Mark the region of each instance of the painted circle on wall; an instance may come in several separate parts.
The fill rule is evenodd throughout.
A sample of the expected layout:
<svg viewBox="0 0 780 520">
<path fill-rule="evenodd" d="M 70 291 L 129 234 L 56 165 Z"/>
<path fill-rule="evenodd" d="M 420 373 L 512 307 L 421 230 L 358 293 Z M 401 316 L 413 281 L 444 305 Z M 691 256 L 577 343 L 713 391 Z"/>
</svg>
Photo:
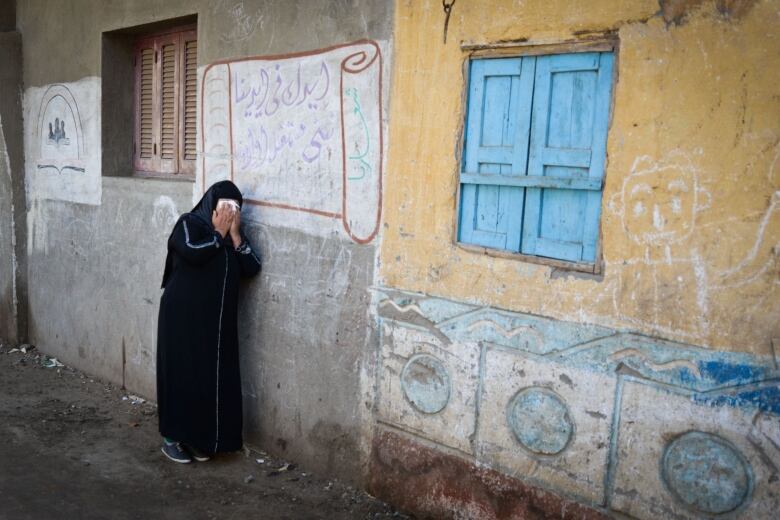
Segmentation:
<svg viewBox="0 0 780 520">
<path fill-rule="evenodd" d="M 749 463 L 739 450 L 727 440 L 713 434 L 696 431 L 692 431 L 679 436 L 667 445 L 661 461 L 663 480 L 674 497 L 686 506 L 697 511 L 710 514 L 720 514 L 734 510 L 747 500 L 752 491 L 752 471 Z"/>
<path fill-rule="evenodd" d="M 405 396 L 414 408 L 424 413 L 433 414 L 443 410 L 449 401 L 451 388 L 449 375 L 441 360 L 427 354 L 419 354 L 410 358 L 404 367 L 401 374 L 401 385 Z"/>
<path fill-rule="evenodd" d="M 552 391 L 541 387 L 530 387 L 520 391 L 510 400 L 507 410 L 507 422 L 511 430 L 520 444 L 527 449 L 535 453 L 545 455 L 556 455 L 562 452 L 568 445 L 573 435 L 574 429 L 574 424 L 570 416 L 568 408 L 562 398 Z"/>
</svg>

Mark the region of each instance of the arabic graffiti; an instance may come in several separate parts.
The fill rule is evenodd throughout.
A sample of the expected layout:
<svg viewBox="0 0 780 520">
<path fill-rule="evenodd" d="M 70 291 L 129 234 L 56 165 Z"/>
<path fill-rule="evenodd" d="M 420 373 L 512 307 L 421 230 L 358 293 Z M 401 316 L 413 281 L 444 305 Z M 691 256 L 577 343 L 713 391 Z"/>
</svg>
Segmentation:
<svg viewBox="0 0 780 520">
<path fill-rule="evenodd" d="M 360 175 L 348 175 L 347 180 L 360 180 L 365 178 L 367 173 L 371 173 L 371 165 L 365 160 L 370 151 L 370 135 L 367 123 L 360 104 L 358 91 L 353 88 L 347 88 L 344 95 L 351 99 L 353 104 L 353 114 L 358 116 L 362 127 L 364 131 L 364 148 L 361 152 L 359 142 L 355 140 L 355 151 L 353 155 L 349 155 L 348 159 L 352 161 L 357 161 L 358 167 L 360 171 Z"/>
<path fill-rule="evenodd" d="M 382 129 L 381 82 L 382 61 L 379 47 L 374 41 L 364 40 L 326 49 L 289 55 L 251 58 L 214 63 L 206 67 L 202 84 L 201 135 L 204 152 L 201 167 L 202 185 L 226 178 L 239 182 L 248 204 L 275 210 L 263 210 L 266 221 L 277 217 L 287 225 L 292 221 L 276 210 L 295 211 L 340 220 L 347 235 L 359 244 L 371 241 L 377 233 L 381 200 Z M 347 185 L 353 181 L 361 181 L 348 190 Z M 322 226 L 317 226 L 315 232 L 326 232 Z"/>
<path fill-rule="evenodd" d="M 285 78 L 283 71 L 278 63 L 273 66 L 271 72 L 266 67 L 251 71 L 245 76 L 240 76 L 238 71 L 233 72 L 233 82 L 234 88 L 233 99 L 236 104 L 244 107 L 244 116 L 259 118 L 263 116 L 272 116 L 282 107 L 300 106 L 309 99 L 308 109 L 318 109 L 317 102 L 322 100 L 328 93 L 330 85 L 330 73 L 326 62 L 322 61 L 318 74 L 308 81 L 301 78 L 301 63 L 297 65 L 296 73 L 291 77 Z"/>
<path fill-rule="evenodd" d="M 330 90 L 330 70 L 324 59 L 318 66 L 308 67 L 300 62 L 291 68 L 283 68 L 278 62 L 269 67 L 252 68 L 246 71 L 234 70 L 232 74 L 233 98 L 239 118 L 245 121 L 243 132 L 235 144 L 235 159 L 240 170 L 254 169 L 273 164 L 281 157 L 300 159 L 309 164 L 318 159 L 325 143 L 335 135 L 336 117 L 328 109 L 327 96 Z"/>
<path fill-rule="evenodd" d="M 231 4 L 229 0 L 218 0 L 212 4 L 211 9 L 212 14 L 218 19 L 223 19 L 229 24 L 230 28 L 225 34 L 221 34 L 220 38 L 223 42 L 230 43 L 245 41 L 254 35 L 258 26 L 262 29 L 264 17 L 260 11 L 248 12 L 245 10 L 243 1 Z"/>
<path fill-rule="evenodd" d="M 323 143 L 333 137 L 335 131 L 332 125 L 317 125 L 313 131 L 309 131 L 304 123 L 296 124 L 292 121 L 287 121 L 281 128 L 270 134 L 263 125 L 256 129 L 248 128 L 246 134 L 236 147 L 235 157 L 239 169 L 244 170 L 261 167 L 267 164 L 272 164 L 285 153 L 299 148 L 300 158 L 307 163 L 312 163 L 318 159 L 323 147 Z M 298 147 L 297 143 L 304 141 L 303 147 Z"/>
</svg>

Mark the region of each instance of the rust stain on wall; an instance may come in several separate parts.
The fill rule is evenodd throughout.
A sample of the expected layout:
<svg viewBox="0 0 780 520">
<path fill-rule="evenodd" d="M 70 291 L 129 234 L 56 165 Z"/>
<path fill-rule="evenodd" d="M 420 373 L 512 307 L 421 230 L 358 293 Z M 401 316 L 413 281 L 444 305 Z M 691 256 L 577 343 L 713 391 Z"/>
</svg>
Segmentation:
<svg viewBox="0 0 780 520">
<path fill-rule="evenodd" d="M 667 24 L 674 24 L 679 25 L 684 22 L 687 16 L 699 6 L 707 1 L 705 0 L 659 0 L 662 15 Z M 718 11 L 723 16 L 728 18 L 739 19 L 749 11 L 757 1 L 754 0 L 716 0 L 715 4 Z"/>
<path fill-rule="evenodd" d="M 373 494 L 422 519 L 474 518 L 499 520 L 544 519 L 566 519 L 593 520 L 610 518 L 604 513 L 503 475 L 493 470 L 476 466 L 462 459 L 422 445 L 393 432 L 383 431 L 374 436 L 370 466 L 369 489 Z"/>
</svg>

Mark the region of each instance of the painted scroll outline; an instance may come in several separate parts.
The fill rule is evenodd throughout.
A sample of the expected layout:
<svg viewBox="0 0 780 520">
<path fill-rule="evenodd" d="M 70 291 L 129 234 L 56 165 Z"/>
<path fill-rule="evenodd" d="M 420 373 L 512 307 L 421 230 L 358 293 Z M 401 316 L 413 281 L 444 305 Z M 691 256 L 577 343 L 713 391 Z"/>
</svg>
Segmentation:
<svg viewBox="0 0 780 520">
<path fill-rule="evenodd" d="M 360 176 L 348 176 L 346 180 L 360 180 L 364 178 L 367 172 L 371 170 L 371 166 L 365 159 L 370 150 L 370 135 L 368 125 L 363 114 L 357 90 L 353 88 L 346 88 L 343 93 L 344 96 L 349 96 L 352 100 L 354 105 L 353 109 L 353 113 L 359 116 L 364 135 L 365 135 L 366 145 L 364 150 L 358 152 L 357 155 L 350 155 L 347 159 L 357 161 L 361 172 Z"/>
<path fill-rule="evenodd" d="M 278 202 L 246 198 L 245 202 L 249 204 L 312 214 L 323 217 L 341 220 L 344 230 L 353 241 L 359 244 L 369 244 L 377 235 L 380 228 L 383 192 L 384 137 L 383 132 L 383 59 L 379 45 L 375 40 L 362 39 L 319 49 L 294 53 L 221 60 L 209 64 L 204 70 L 201 85 L 201 140 L 204 151 L 206 147 L 205 122 L 205 87 L 208 81 L 208 73 L 214 66 L 225 65 L 228 71 L 227 80 L 228 102 L 228 138 L 230 145 L 230 156 L 229 179 L 234 181 L 234 159 L 232 155 L 234 145 L 232 127 L 233 116 L 232 111 L 233 101 L 231 63 L 251 61 L 273 61 L 325 54 L 332 51 L 357 46 L 356 50 L 341 60 L 339 85 L 340 119 L 342 154 L 342 185 L 341 212 L 339 213 Z M 378 78 L 377 97 L 379 114 L 378 121 L 378 133 L 379 137 L 377 187 L 377 204 L 374 228 L 367 237 L 359 237 L 355 235 L 347 218 L 348 188 L 347 161 L 345 135 L 344 110 L 344 73 L 356 74 L 366 70 L 378 61 Z M 202 171 L 202 193 L 206 192 L 206 153 L 201 157 Z M 374 52 L 370 59 L 367 51 L 360 46 L 373 46 Z"/>
</svg>

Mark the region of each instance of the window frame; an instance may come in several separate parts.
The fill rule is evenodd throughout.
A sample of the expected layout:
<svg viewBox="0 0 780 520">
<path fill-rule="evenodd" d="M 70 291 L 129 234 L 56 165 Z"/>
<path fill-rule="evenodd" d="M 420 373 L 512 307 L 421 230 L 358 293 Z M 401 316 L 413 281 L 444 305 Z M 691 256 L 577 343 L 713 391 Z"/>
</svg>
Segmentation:
<svg viewBox="0 0 780 520">
<path fill-rule="evenodd" d="M 185 132 L 186 72 L 185 68 L 186 52 L 185 42 L 198 40 L 197 23 L 171 27 L 164 30 L 141 34 L 136 37 L 132 45 L 133 63 L 133 154 L 132 158 L 133 176 L 147 178 L 157 178 L 190 181 L 195 181 L 196 159 L 184 159 L 185 151 Z M 161 146 L 161 112 L 162 60 L 160 56 L 162 46 L 174 42 L 176 46 L 175 55 L 174 106 L 175 158 L 163 160 Z M 154 51 L 152 90 L 152 135 L 154 151 L 152 159 L 140 158 L 140 101 L 141 69 L 139 64 L 141 49 L 151 47 Z M 196 82 L 195 89 L 196 99 L 195 113 L 197 122 L 197 57 L 195 66 Z"/>
<path fill-rule="evenodd" d="M 519 41 L 496 43 L 465 43 L 461 45 L 463 78 L 460 104 L 461 108 L 458 132 L 459 138 L 456 150 L 455 172 L 453 176 L 455 187 L 455 199 L 451 240 L 453 247 L 467 252 L 549 266 L 555 268 L 597 275 L 603 274 L 603 234 L 602 230 L 603 210 L 605 202 L 604 195 L 609 158 L 607 153 L 611 126 L 613 117 L 619 66 L 619 47 L 617 38 L 599 38 L 585 41 L 581 40 L 562 42 L 545 42 Z M 613 53 L 613 61 L 609 107 L 607 118 L 607 140 L 604 159 L 604 172 L 602 178 L 601 212 L 599 216 L 595 260 L 591 262 L 579 262 L 514 252 L 459 241 L 461 220 L 462 184 L 460 178 L 463 166 L 467 128 L 468 101 L 471 77 L 471 62 L 475 59 L 493 59 L 579 53 L 608 52 Z"/>
</svg>

